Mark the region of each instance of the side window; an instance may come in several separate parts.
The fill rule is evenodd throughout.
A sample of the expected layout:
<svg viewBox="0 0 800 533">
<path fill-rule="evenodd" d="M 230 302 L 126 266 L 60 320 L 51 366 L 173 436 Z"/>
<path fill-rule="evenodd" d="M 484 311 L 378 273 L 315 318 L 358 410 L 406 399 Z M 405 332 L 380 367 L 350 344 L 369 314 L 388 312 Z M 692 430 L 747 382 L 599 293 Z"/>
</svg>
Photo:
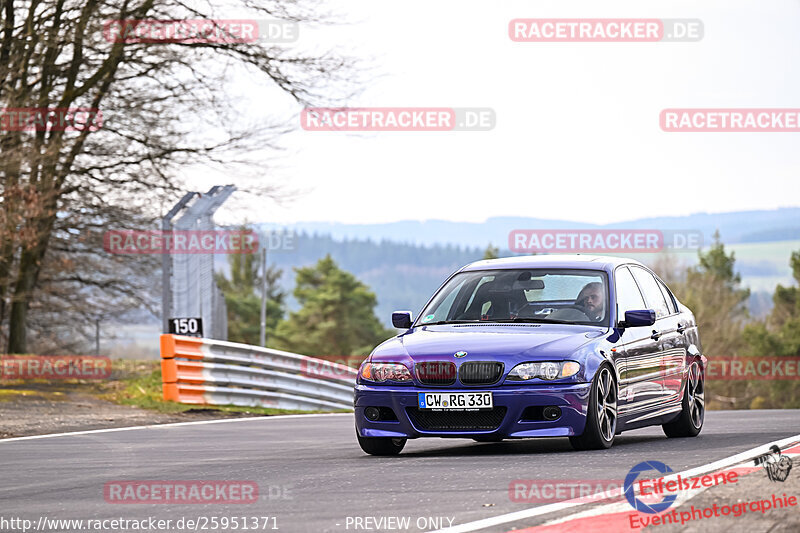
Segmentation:
<svg viewBox="0 0 800 533">
<path fill-rule="evenodd" d="M 657 280 L 660 288 L 665 299 L 670 313 L 677 313 L 677 307 L 674 298 L 669 290 L 664 283 L 659 280 Z"/>
<path fill-rule="evenodd" d="M 659 285 L 653 275 L 641 268 L 633 266 L 631 270 L 644 295 L 647 306 L 656 311 L 656 318 L 660 318 L 670 314 L 666 301 Z"/>
<path fill-rule="evenodd" d="M 625 311 L 646 309 L 646 306 L 638 287 L 635 282 L 627 267 L 622 266 L 616 269 L 615 275 L 616 285 L 616 292 L 618 315 L 618 320 L 623 320 Z"/>
</svg>

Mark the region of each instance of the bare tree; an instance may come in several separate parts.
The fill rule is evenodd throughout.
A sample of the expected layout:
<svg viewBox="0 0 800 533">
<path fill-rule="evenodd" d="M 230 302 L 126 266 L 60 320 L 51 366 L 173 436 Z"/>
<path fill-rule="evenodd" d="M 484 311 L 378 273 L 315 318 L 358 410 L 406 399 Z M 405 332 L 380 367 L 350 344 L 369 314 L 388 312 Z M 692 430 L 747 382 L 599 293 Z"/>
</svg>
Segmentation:
<svg viewBox="0 0 800 533">
<path fill-rule="evenodd" d="M 103 116 L 101 127 L 81 126 L 70 132 L 51 123 L 36 123 L 31 132 L 9 127 L 0 128 L 0 236 L 0 323 L 7 327 L 9 353 L 26 352 L 30 309 L 38 313 L 37 331 L 58 313 L 99 306 L 146 300 L 134 278 L 120 276 L 122 259 L 104 256 L 97 237 L 106 228 L 122 229 L 154 219 L 160 209 L 159 199 L 169 203 L 184 185 L 179 172 L 191 164 L 237 169 L 238 174 L 261 162 L 255 151 L 276 146 L 278 137 L 288 129 L 287 124 L 255 117 L 228 92 L 232 81 L 245 79 L 259 84 L 279 109 L 292 110 L 294 105 L 330 105 L 348 96 L 357 84 L 352 60 L 333 53 L 265 42 L 204 42 L 148 43 L 108 37 L 108 21 L 147 19 L 170 20 L 196 19 L 211 20 L 241 18 L 244 11 L 263 18 L 310 24 L 325 22 L 316 0 L 236 0 L 187 3 L 177 0 L 0 0 L 0 108 L 11 109 L 99 109 Z M 251 181 L 242 188 L 261 194 L 276 194 L 273 187 Z M 46 293 L 50 311 L 35 299 Z M 69 303 L 70 295 L 84 304 Z"/>
</svg>

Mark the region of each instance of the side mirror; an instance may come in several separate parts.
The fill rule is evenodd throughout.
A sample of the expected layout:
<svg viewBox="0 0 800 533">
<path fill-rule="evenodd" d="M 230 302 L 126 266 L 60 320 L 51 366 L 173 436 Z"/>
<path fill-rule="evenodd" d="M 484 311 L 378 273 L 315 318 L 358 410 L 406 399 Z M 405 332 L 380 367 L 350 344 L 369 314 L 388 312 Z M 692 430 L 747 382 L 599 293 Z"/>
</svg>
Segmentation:
<svg viewBox="0 0 800 533">
<path fill-rule="evenodd" d="M 412 313 L 409 311 L 396 311 L 392 313 L 392 323 L 395 328 L 402 329 L 409 329 L 412 324 Z"/>
<path fill-rule="evenodd" d="M 654 324 L 656 319 L 655 311 L 651 309 L 645 309 L 643 310 L 636 310 L 626 311 L 624 321 L 620 321 L 618 325 L 623 328 L 628 327 L 650 326 Z"/>
</svg>

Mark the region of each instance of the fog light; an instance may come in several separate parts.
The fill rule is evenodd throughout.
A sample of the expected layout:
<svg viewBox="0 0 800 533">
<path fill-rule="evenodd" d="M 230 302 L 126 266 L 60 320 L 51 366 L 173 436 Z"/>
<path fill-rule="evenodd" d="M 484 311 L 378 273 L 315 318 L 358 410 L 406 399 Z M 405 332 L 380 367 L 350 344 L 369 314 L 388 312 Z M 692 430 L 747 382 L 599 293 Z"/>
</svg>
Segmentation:
<svg viewBox="0 0 800 533">
<path fill-rule="evenodd" d="M 546 420 L 550 421 L 558 419 L 561 415 L 561 408 L 553 406 L 548 406 L 543 411 L 543 416 Z"/>
<path fill-rule="evenodd" d="M 365 417 L 371 421 L 377 421 L 380 417 L 380 410 L 376 407 L 367 407 L 365 410 Z"/>
</svg>

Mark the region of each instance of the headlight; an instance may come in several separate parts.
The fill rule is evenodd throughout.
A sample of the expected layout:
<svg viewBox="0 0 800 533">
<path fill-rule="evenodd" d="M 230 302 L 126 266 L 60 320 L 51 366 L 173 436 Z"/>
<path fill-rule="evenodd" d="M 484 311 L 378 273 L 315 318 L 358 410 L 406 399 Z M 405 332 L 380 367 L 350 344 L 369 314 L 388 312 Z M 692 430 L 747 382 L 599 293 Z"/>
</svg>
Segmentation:
<svg viewBox="0 0 800 533">
<path fill-rule="evenodd" d="M 545 380 L 552 380 L 569 377 L 577 374 L 580 369 L 580 364 L 573 361 L 565 361 L 561 362 L 538 362 L 522 363 L 514 367 L 508 374 L 507 379 L 513 381 L 528 381 L 537 378 Z"/>
<path fill-rule="evenodd" d="M 363 379 L 376 382 L 383 382 L 387 381 L 402 382 L 411 381 L 411 374 L 409 370 L 405 365 L 398 363 L 364 363 L 361 368 L 359 376 Z"/>
</svg>

